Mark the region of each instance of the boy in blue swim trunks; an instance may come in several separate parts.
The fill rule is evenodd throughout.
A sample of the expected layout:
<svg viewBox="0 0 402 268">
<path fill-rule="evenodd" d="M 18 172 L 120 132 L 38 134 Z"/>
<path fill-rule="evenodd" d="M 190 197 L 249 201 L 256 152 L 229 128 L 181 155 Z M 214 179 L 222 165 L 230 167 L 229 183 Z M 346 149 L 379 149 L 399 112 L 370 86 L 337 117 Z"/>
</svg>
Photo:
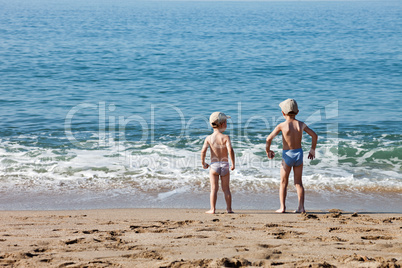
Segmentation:
<svg viewBox="0 0 402 268">
<path fill-rule="evenodd" d="M 279 124 L 266 139 L 266 152 L 269 159 L 274 159 L 275 153 L 270 148 L 272 141 L 276 135 L 282 132 L 283 149 L 282 156 L 282 163 L 280 172 L 281 180 L 279 195 L 281 207 L 276 212 L 285 214 L 286 210 L 285 200 L 286 200 L 288 180 L 292 167 L 294 174 L 294 183 L 296 187 L 298 196 L 298 208 L 294 213 L 301 213 L 305 212 L 304 203 L 304 188 L 302 182 L 303 156 L 303 151 L 301 147 L 302 135 L 304 131 L 312 137 L 312 145 L 308 157 L 311 160 L 315 158 L 315 150 L 318 138 L 317 134 L 304 123 L 295 119 L 295 116 L 299 113 L 297 102 L 293 99 L 287 99 L 279 104 L 282 110 L 282 113 L 286 120 L 285 122 Z"/>
<path fill-rule="evenodd" d="M 220 112 L 213 112 L 210 117 L 210 123 L 213 128 L 214 132 L 205 139 L 201 152 L 201 160 L 203 168 L 206 169 L 210 166 L 210 178 L 211 186 L 210 201 L 211 209 L 205 213 L 213 214 L 215 213 L 217 197 L 217 193 L 219 188 L 219 178 L 221 178 L 221 184 L 224 194 L 228 213 L 233 213 L 231 205 L 231 194 L 229 186 L 230 177 L 228 155 L 229 154 L 231 162 L 231 170 L 235 170 L 235 156 L 229 136 L 223 134 L 227 127 L 227 118 L 231 118 Z M 209 147 L 211 151 L 211 164 L 209 165 L 205 163 L 206 153 Z"/>
</svg>

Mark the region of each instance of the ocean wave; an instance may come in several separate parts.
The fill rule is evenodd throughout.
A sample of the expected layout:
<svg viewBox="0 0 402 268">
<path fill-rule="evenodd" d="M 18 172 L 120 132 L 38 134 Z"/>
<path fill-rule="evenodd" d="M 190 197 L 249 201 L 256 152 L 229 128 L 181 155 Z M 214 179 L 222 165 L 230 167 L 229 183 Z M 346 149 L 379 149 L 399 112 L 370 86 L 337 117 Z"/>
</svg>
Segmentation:
<svg viewBox="0 0 402 268">
<path fill-rule="evenodd" d="M 19 190 L 32 191 L 98 190 L 117 189 L 128 191 L 150 193 L 161 193 L 175 191 L 184 188 L 194 192 L 208 191 L 209 187 L 208 171 L 203 169 L 200 164 L 199 143 L 196 138 L 194 144 L 188 148 L 171 146 L 163 143 L 143 145 L 134 145 L 130 143 L 115 143 L 114 146 L 94 149 L 62 148 L 57 149 L 23 145 L 13 141 L 0 141 L 0 190 L 5 191 L 15 191 Z M 317 150 L 317 159 L 312 161 L 305 159 L 303 180 L 306 190 L 321 192 L 402 192 L 401 159 L 401 147 L 397 141 L 383 140 L 381 146 L 374 147 L 371 141 L 365 143 L 357 140 L 328 140 L 320 144 Z M 274 160 L 268 160 L 265 155 L 265 144 L 251 146 L 245 142 L 234 143 L 236 154 L 236 168 L 231 174 L 231 186 L 233 191 L 259 193 L 277 191 L 280 183 L 279 170 L 281 163 L 280 155 Z M 272 149 L 280 153 L 279 145 L 273 145 Z"/>
</svg>

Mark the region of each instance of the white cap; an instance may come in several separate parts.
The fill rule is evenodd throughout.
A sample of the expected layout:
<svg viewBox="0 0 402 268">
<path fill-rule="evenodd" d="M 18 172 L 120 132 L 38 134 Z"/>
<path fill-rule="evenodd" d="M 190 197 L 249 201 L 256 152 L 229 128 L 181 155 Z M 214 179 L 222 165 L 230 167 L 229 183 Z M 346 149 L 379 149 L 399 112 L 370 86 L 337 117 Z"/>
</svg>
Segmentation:
<svg viewBox="0 0 402 268">
<path fill-rule="evenodd" d="M 220 112 L 215 112 L 211 114 L 210 119 L 210 123 L 213 127 L 216 126 L 217 126 L 225 122 L 227 118 L 230 118 L 230 116 L 226 116 L 224 113 Z"/>
<path fill-rule="evenodd" d="M 292 112 L 295 114 L 297 114 L 299 110 L 298 111 L 298 106 L 296 101 L 293 99 L 287 99 L 279 104 L 280 108 L 282 109 L 283 113 L 287 115 L 288 114 Z"/>
</svg>

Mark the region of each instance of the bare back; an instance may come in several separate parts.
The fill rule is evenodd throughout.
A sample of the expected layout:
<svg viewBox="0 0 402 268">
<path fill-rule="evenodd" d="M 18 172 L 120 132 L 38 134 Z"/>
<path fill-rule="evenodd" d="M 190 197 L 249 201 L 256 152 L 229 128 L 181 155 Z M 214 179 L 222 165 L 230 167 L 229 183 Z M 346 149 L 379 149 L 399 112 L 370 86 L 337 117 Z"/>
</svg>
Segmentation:
<svg viewBox="0 0 402 268">
<path fill-rule="evenodd" d="M 303 132 L 305 125 L 304 123 L 295 119 L 290 119 L 278 125 L 282 133 L 283 146 L 283 150 L 285 150 L 298 149 L 302 147 L 301 144 Z"/>
<path fill-rule="evenodd" d="M 230 141 L 229 137 L 219 132 L 214 132 L 214 133 L 207 137 L 207 142 L 210 148 L 211 152 L 211 162 L 218 162 L 223 161 L 228 162 L 228 145 L 230 145 Z"/>
</svg>

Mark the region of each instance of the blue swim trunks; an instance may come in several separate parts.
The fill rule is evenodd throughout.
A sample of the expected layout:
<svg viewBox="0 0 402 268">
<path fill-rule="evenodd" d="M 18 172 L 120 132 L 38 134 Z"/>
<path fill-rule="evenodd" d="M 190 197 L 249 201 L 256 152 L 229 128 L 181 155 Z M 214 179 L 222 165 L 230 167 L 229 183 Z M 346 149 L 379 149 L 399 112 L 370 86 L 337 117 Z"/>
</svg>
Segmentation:
<svg viewBox="0 0 402 268">
<path fill-rule="evenodd" d="M 283 149 L 282 157 L 284 160 L 287 166 L 291 167 L 298 166 L 302 164 L 303 164 L 303 152 L 302 148 L 298 148 L 300 149 L 284 150 Z"/>
</svg>

